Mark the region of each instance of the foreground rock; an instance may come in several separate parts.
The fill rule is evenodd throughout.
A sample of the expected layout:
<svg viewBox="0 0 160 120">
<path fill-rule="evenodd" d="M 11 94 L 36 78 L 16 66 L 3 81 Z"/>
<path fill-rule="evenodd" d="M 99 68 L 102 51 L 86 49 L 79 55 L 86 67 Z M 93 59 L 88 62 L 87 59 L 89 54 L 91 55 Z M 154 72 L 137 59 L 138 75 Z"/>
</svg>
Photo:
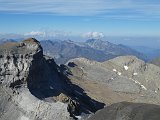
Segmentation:
<svg viewBox="0 0 160 120">
<path fill-rule="evenodd" d="M 134 103 L 123 102 L 121 103 L 117 103 L 107 107 L 102 110 L 98 111 L 95 115 L 91 116 L 88 120 L 160 120 L 160 106 L 151 104 Z"/>
<path fill-rule="evenodd" d="M 88 60 L 84 58 L 78 58 L 70 60 L 66 65 L 68 66 L 69 77 L 73 83 L 78 85 L 86 91 L 89 96 L 93 98 L 106 104 L 108 106 L 104 109 L 99 111 L 94 115 L 89 118 L 89 120 L 159 120 L 160 118 L 160 90 L 160 68 L 155 65 L 147 63 L 133 56 L 121 56 L 102 63 Z M 128 101 L 123 103 L 118 102 Z M 133 103 L 126 103 L 131 102 Z"/>
<path fill-rule="evenodd" d="M 63 69 L 56 65 L 53 59 L 45 56 L 43 56 L 43 50 L 40 44 L 36 39 L 30 38 L 19 43 L 11 42 L 0 46 L 0 119 L 3 120 L 63 120 L 76 119 L 76 116 L 81 115 L 81 113 L 89 114 L 103 108 L 104 104 L 98 102 L 92 99 L 85 94 L 84 90 L 77 86 L 71 83 L 69 79 L 61 73 L 62 70 Z"/>
</svg>

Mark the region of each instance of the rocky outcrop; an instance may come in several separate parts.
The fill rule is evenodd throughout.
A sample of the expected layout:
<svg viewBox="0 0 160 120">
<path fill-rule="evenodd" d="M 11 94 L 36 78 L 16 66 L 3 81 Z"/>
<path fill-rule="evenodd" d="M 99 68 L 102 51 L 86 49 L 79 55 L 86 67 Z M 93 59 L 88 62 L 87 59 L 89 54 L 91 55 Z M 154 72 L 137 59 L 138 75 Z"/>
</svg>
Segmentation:
<svg viewBox="0 0 160 120">
<path fill-rule="evenodd" d="M 151 104 L 134 103 L 124 102 L 120 102 L 122 103 L 117 103 L 107 107 L 99 111 L 94 115 L 89 118 L 88 120 L 159 120 L 160 118 L 160 106 Z"/>
<path fill-rule="evenodd" d="M 78 58 L 70 60 L 66 65 L 70 68 L 68 70 L 70 74 L 68 75 L 72 81 L 73 82 L 78 85 L 82 87 L 87 93 L 90 97 L 92 97 L 98 101 L 99 101 L 103 102 L 107 104 L 111 104 L 124 101 L 132 102 L 145 103 L 155 104 L 160 105 L 160 72 L 160 68 L 157 66 L 150 64 L 144 62 L 136 57 L 132 56 L 122 56 L 115 58 L 102 63 L 94 61 L 91 61 L 84 58 Z"/>
<path fill-rule="evenodd" d="M 7 43 L 2 46 L 0 46 L 0 62 L 1 66 L 0 70 L 1 78 L 1 84 L 13 88 L 17 88 L 26 83 L 27 83 L 27 78 L 29 74 L 30 67 L 32 66 L 32 61 L 35 61 L 41 58 L 43 58 L 43 55 L 41 45 L 40 47 L 39 42 L 33 39 L 29 39 L 19 43 Z"/>
<path fill-rule="evenodd" d="M 121 56 L 104 62 L 99 62 L 93 61 L 83 58 L 78 58 L 70 60 L 66 65 L 68 68 L 66 73 L 69 77 L 73 83 L 78 85 L 86 91 L 88 95 L 98 101 L 100 101 L 106 104 L 105 108 L 96 112 L 96 114 L 90 117 L 89 120 L 160 120 L 159 110 L 160 112 L 160 80 L 160 68 L 157 66 L 152 64 L 146 63 L 134 56 Z"/>
<path fill-rule="evenodd" d="M 76 119 L 76 115 L 80 115 L 83 112 L 88 114 L 96 111 L 101 108 L 103 108 L 104 104 L 98 102 L 92 99 L 85 94 L 84 90 L 77 86 L 71 83 L 69 79 L 61 72 L 63 68 L 61 68 L 56 64 L 52 58 L 43 55 L 43 50 L 40 44 L 37 40 L 33 38 L 29 38 L 19 43 L 13 42 L 7 43 L 0 46 L 0 112 L 0 119 L 3 120 L 46 120 L 44 119 L 51 120 L 63 120 Z M 84 100 L 82 99 L 87 98 Z"/>
</svg>

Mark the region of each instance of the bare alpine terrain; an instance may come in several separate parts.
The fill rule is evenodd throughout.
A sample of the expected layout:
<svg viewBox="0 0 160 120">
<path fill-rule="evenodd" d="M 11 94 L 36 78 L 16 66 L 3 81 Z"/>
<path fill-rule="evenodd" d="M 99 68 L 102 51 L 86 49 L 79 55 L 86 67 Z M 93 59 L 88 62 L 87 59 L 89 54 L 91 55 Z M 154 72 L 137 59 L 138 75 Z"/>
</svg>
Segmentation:
<svg viewBox="0 0 160 120">
<path fill-rule="evenodd" d="M 160 85 L 159 78 L 160 80 L 160 70 L 158 66 L 151 64 L 145 62 L 133 56 L 121 56 L 102 63 L 88 60 L 84 58 L 79 58 L 71 60 L 66 64 L 69 68 L 69 72 L 70 72 L 69 76 L 74 83 L 82 87 L 87 93 L 91 97 L 106 104 L 106 106 L 104 109 L 100 110 L 94 115 L 89 118 L 89 120 L 160 120 L 160 114 L 159 116 L 160 108 L 159 106 L 160 102 L 160 93 L 159 89 Z"/>
<path fill-rule="evenodd" d="M 61 72 L 61 68 L 55 63 L 53 59 L 43 55 L 43 50 L 40 44 L 36 39 L 31 38 L 18 43 L 12 42 L 0 46 L 0 81 L 0 119 L 3 120 L 60 120 L 77 119 L 76 115 L 77 116 L 84 114 L 89 114 L 93 113 L 102 108 L 103 108 L 104 104 L 94 100 L 87 96 L 83 90 L 83 89 L 78 86 L 71 83 Z"/>
<path fill-rule="evenodd" d="M 160 0 L 0 0 L 0 120 L 160 120 Z"/>
<path fill-rule="evenodd" d="M 69 75 L 69 76 L 73 81 L 74 82 L 79 85 L 87 91 L 89 95 L 90 95 L 96 99 L 103 102 L 107 104 L 111 104 L 111 103 L 124 101 L 137 102 L 153 103 L 158 104 L 160 103 L 159 90 L 160 84 L 159 80 L 160 76 L 160 69 L 159 67 L 152 64 L 146 63 L 143 61 L 133 56 L 121 56 L 102 63 L 94 61 L 91 61 L 84 58 L 79 58 L 71 60 L 66 64 L 70 67 L 69 71 L 74 75 Z M 88 83 L 89 87 L 86 87 Z"/>
<path fill-rule="evenodd" d="M 73 119 L 106 120 L 157 120 L 160 118 L 159 114 L 160 106 L 160 67 L 143 61 L 134 56 L 120 56 L 110 60 L 102 62 L 98 62 L 86 59 L 87 58 L 77 58 L 69 60 L 66 64 L 57 65 L 51 57 L 43 55 L 43 49 L 40 44 L 40 42 L 33 38 L 29 38 L 20 42 L 10 42 L 0 45 L 0 118 L 2 120 L 71 120 Z"/>
</svg>

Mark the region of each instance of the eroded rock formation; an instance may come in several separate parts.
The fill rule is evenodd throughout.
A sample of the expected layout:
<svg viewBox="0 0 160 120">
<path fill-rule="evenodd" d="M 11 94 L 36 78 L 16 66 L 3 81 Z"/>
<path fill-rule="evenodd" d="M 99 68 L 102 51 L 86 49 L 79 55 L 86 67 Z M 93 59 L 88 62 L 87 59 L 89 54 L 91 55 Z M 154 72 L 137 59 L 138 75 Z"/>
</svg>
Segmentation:
<svg viewBox="0 0 160 120">
<path fill-rule="evenodd" d="M 79 87 L 71 83 L 68 78 L 61 73 L 61 68 L 56 64 L 52 58 L 43 55 L 43 50 L 39 42 L 35 38 L 30 38 L 19 43 L 13 42 L 4 44 L 0 46 L 0 112 L 0 119 L 3 120 L 63 120 L 76 119 L 76 115 L 80 115 L 83 112 L 88 114 L 97 111 L 98 109 L 103 108 L 104 104 L 98 102 L 94 100 L 87 96 L 83 90 Z"/>
</svg>

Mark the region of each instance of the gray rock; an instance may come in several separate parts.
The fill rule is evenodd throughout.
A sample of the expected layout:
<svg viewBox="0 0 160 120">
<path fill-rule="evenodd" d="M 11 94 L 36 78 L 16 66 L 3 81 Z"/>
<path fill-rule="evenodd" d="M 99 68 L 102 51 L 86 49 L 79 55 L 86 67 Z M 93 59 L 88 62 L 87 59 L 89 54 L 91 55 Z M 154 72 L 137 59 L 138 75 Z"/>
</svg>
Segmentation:
<svg viewBox="0 0 160 120">
<path fill-rule="evenodd" d="M 135 102 L 148 103 L 155 104 L 159 105 L 160 103 L 160 80 L 160 68 L 154 65 L 145 62 L 133 56 L 122 56 L 115 58 L 102 63 L 94 61 L 91 61 L 84 58 L 78 58 L 70 60 L 66 65 L 69 67 L 69 72 L 70 70 L 72 75 L 69 75 L 72 80 L 81 85 L 82 89 L 83 88 L 85 87 L 89 94 L 97 100 L 99 101 L 103 100 L 106 104 L 111 104 L 115 103 L 115 101 L 119 102 L 124 101 Z M 111 102 L 107 97 L 107 93 L 104 92 L 108 92 L 108 95 L 110 95 L 112 90 L 112 94 L 114 94 L 120 98 L 118 100 L 117 97 L 112 97 L 113 100 Z M 85 84 L 82 84 L 82 81 L 87 82 L 89 86 L 89 83 L 93 85 L 91 86 L 87 88 Z M 92 88 L 98 87 L 97 86 L 104 89 L 98 89 L 98 92 Z M 69 66 L 70 63 L 75 64 L 74 66 Z M 106 91 L 103 87 L 104 86 L 106 86 Z M 106 95 L 101 95 L 102 93 Z"/>
<path fill-rule="evenodd" d="M 94 115 L 89 118 L 88 120 L 159 120 L 160 118 L 160 106 L 151 104 L 135 103 L 121 102 L 123 103 L 117 103 L 107 107 L 99 111 Z"/>
<path fill-rule="evenodd" d="M 70 82 L 68 78 L 61 73 L 61 68 L 56 64 L 52 58 L 43 55 L 43 50 L 39 42 L 35 38 L 31 38 L 18 43 L 13 42 L 7 43 L 3 45 L 0 45 L 0 119 L 3 120 L 62 120 L 66 120 L 75 119 L 77 114 L 78 116 L 82 112 L 88 113 L 96 112 L 98 109 L 103 108 L 104 104 L 95 101 L 96 104 L 93 104 L 90 97 L 87 96 L 84 91 L 80 87 L 76 86 Z"/>
</svg>

